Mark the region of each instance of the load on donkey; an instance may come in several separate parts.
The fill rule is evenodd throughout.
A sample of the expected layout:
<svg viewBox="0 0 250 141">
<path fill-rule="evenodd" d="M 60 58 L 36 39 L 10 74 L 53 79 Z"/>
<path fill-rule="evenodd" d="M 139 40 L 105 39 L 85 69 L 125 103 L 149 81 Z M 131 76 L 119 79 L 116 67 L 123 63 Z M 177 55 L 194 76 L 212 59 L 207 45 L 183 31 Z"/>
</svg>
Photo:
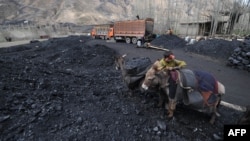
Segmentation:
<svg viewBox="0 0 250 141">
<path fill-rule="evenodd" d="M 147 57 L 140 57 L 129 59 L 127 59 L 126 54 L 122 55 L 119 55 L 115 56 L 115 64 L 116 70 L 121 70 L 122 74 L 122 78 L 124 82 L 129 90 L 129 94 L 132 95 L 135 91 L 139 90 L 140 92 L 144 92 L 144 91 L 141 87 L 143 81 L 144 81 L 146 73 L 150 68 L 152 64 L 151 60 Z M 155 87 L 154 89 L 150 89 L 154 91 L 152 92 L 156 92 L 158 93 L 160 98 L 159 101 L 158 106 L 161 106 L 163 103 L 164 97 L 166 97 L 166 92 L 163 91 L 166 89 L 162 89 L 159 87 Z"/>
<path fill-rule="evenodd" d="M 162 88 L 160 89 L 165 89 L 165 93 L 167 96 L 166 102 L 166 106 L 168 110 L 168 117 L 172 117 L 174 113 L 176 106 L 177 102 L 180 102 L 196 110 L 203 112 L 212 114 L 210 121 L 211 124 L 214 124 L 216 117 L 221 115 L 217 112 L 217 108 L 219 105 L 221 100 L 221 96 L 225 93 L 225 89 L 224 85 L 220 82 L 211 74 L 207 72 L 203 71 L 194 70 L 186 69 L 179 69 L 175 70 L 177 89 L 175 94 L 174 99 L 169 102 L 169 88 L 168 84 L 169 72 L 168 68 L 164 69 L 159 72 L 155 71 L 156 65 L 159 65 L 159 61 L 156 61 L 147 72 L 143 83 L 142 88 L 146 90 L 157 86 Z"/>
<path fill-rule="evenodd" d="M 148 69 L 151 65 L 152 64 L 150 59 L 145 57 L 132 58 L 131 60 L 126 59 L 127 54 L 125 54 L 121 56 L 119 55 L 115 56 L 115 64 L 116 70 L 121 70 L 122 74 L 122 77 L 124 82 L 127 86 L 131 93 L 135 90 L 139 88 L 140 88 L 140 84 L 141 84 L 145 77 L 145 75 Z"/>
</svg>

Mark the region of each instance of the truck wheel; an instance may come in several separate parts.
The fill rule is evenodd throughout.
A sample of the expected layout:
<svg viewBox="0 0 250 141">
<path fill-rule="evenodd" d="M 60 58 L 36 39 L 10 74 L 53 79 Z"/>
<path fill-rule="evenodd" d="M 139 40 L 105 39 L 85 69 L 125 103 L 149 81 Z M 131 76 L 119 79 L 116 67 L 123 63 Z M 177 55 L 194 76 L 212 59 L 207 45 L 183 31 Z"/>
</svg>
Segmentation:
<svg viewBox="0 0 250 141">
<path fill-rule="evenodd" d="M 132 42 L 133 44 L 137 44 L 137 38 L 133 37 L 135 38 L 132 38 Z"/>
<path fill-rule="evenodd" d="M 126 43 L 129 44 L 131 43 L 131 40 L 128 36 L 126 39 Z"/>
</svg>

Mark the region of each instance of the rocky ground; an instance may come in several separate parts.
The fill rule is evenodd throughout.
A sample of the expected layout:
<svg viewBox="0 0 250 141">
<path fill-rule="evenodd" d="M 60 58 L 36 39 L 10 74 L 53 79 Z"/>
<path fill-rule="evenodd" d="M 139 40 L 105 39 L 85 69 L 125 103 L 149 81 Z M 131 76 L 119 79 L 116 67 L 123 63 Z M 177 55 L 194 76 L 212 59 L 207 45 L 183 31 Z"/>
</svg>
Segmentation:
<svg viewBox="0 0 250 141">
<path fill-rule="evenodd" d="M 108 141 L 113 140 L 154 140 L 205 141 L 222 140 L 223 136 L 223 125 L 228 124 L 236 124 L 243 113 L 223 106 L 219 109 L 222 118 L 219 118 L 213 126 L 209 124 L 209 115 L 192 110 L 180 104 L 173 119 L 167 119 L 165 110 L 156 106 L 158 98 L 157 95 L 151 94 L 145 95 L 139 91 L 134 95 L 128 95 L 128 90 L 121 78 L 121 72 L 114 69 L 114 57 L 117 53 L 115 50 L 101 44 L 88 44 L 93 40 L 88 37 L 82 36 L 72 36 L 63 38 L 53 38 L 46 41 L 38 42 L 5 48 L 0 48 L 0 111 L 0 141 L 15 140 L 37 140 L 41 141 L 46 140 L 73 140 L 71 141 L 83 140 L 87 141 L 98 140 Z M 159 37 L 158 42 L 164 42 Z"/>
</svg>

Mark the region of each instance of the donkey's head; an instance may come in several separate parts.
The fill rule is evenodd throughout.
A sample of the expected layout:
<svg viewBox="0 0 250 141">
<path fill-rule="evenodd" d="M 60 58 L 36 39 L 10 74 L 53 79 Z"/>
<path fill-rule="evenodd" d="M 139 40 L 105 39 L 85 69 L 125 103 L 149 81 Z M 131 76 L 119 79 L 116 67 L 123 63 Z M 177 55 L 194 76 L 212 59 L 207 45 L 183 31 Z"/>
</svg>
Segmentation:
<svg viewBox="0 0 250 141">
<path fill-rule="evenodd" d="M 163 70 L 159 71 L 157 71 L 157 66 L 159 65 L 159 61 L 156 61 L 147 72 L 145 76 L 145 78 L 142 84 L 142 88 L 145 90 L 147 90 L 151 87 L 152 88 L 159 87 L 163 88 L 163 87 L 167 86 L 168 75 L 167 71 Z"/>
<path fill-rule="evenodd" d="M 148 88 L 151 87 L 155 86 L 157 82 L 157 78 L 155 73 L 157 72 L 153 69 L 151 67 L 147 72 L 145 76 L 145 78 L 142 84 L 142 87 L 145 91 L 146 90 L 150 89 Z"/>
</svg>

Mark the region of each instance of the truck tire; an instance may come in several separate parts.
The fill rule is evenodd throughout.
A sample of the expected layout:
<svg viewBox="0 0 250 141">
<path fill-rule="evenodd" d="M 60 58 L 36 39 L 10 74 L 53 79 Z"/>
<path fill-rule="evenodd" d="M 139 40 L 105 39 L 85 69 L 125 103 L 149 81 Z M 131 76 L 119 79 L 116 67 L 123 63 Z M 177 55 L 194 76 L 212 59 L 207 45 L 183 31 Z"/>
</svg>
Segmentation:
<svg viewBox="0 0 250 141">
<path fill-rule="evenodd" d="M 137 44 L 137 38 L 135 37 L 132 38 L 132 43 L 135 44 Z"/>
<path fill-rule="evenodd" d="M 128 37 L 126 37 L 126 43 L 129 44 L 131 43 L 131 39 Z"/>
</svg>

